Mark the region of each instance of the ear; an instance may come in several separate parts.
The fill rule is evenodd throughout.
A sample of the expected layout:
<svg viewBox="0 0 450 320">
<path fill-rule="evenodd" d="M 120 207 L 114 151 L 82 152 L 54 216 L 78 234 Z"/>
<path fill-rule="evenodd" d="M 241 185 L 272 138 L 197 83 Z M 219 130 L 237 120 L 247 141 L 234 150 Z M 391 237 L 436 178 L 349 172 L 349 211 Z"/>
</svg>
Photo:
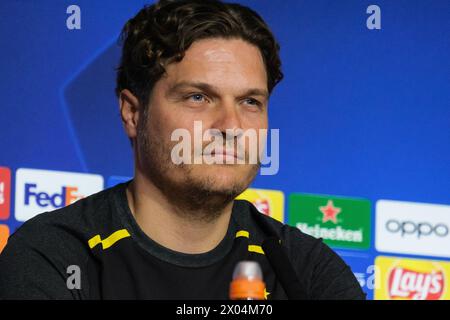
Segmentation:
<svg viewBox="0 0 450 320">
<path fill-rule="evenodd" d="M 128 137 L 132 140 L 136 138 L 137 134 L 137 128 L 140 112 L 140 106 L 139 101 L 136 96 L 127 89 L 125 89 L 120 92 L 119 97 L 119 104 L 121 119 L 126 133 Z"/>
</svg>

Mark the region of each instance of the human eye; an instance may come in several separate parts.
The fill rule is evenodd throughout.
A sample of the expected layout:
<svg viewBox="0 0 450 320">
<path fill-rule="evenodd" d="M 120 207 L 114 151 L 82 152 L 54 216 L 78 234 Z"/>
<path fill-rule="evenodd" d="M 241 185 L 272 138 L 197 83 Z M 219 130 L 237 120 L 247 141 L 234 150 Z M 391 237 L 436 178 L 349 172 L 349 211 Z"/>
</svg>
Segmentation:
<svg viewBox="0 0 450 320">
<path fill-rule="evenodd" d="M 253 98 L 249 98 L 245 99 L 246 103 L 253 105 L 260 105 L 260 102 L 257 100 Z"/>
<path fill-rule="evenodd" d="M 200 103 L 208 101 L 205 95 L 200 93 L 193 93 L 186 96 L 186 100 L 190 102 Z"/>
<path fill-rule="evenodd" d="M 261 108 L 263 107 L 263 103 L 260 101 L 254 98 L 245 98 L 243 101 L 243 103 L 254 108 Z"/>
</svg>

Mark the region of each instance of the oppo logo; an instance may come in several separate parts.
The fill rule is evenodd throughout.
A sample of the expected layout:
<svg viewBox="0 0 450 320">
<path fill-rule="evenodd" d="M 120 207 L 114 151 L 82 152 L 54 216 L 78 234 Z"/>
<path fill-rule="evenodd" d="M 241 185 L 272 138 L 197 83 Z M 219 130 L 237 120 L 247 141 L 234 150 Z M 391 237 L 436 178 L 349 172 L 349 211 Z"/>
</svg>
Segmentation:
<svg viewBox="0 0 450 320">
<path fill-rule="evenodd" d="M 426 222 L 416 223 L 412 221 L 402 221 L 402 222 L 392 219 L 387 221 L 385 226 L 388 231 L 392 233 L 396 233 L 400 232 L 402 237 L 406 235 L 417 235 L 417 238 L 421 238 L 423 236 L 435 235 L 439 237 L 446 237 L 449 233 L 449 229 L 446 225 L 441 223 L 434 225 Z"/>
</svg>

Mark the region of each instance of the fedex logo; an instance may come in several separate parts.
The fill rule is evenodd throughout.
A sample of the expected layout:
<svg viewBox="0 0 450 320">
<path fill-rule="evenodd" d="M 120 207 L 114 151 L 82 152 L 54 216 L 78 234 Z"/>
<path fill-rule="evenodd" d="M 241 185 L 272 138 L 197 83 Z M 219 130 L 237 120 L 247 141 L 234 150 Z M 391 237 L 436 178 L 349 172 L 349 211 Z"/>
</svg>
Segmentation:
<svg viewBox="0 0 450 320">
<path fill-rule="evenodd" d="M 25 221 L 45 211 L 51 211 L 71 204 L 83 198 L 103 190 L 103 176 L 91 174 L 31 169 L 19 168 L 16 173 L 16 184 L 15 213 L 16 220 L 21 221 Z"/>
<path fill-rule="evenodd" d="M 36 204 L 41 207 L 44 208 L 51 206 L 55 208 L 60 208 L 73 203 L 78 200 L 85 197 L 76 193 L 79 191 L 77 187 L 63 186 L 60 192 L 52 194 L 49 194 L 44 191 L 40 192 L 37 189 L 37 184 L 33 183 L 25 183 L 25 205 L 30 205 L 30 201 L 35 201 Z"/>
</svg>

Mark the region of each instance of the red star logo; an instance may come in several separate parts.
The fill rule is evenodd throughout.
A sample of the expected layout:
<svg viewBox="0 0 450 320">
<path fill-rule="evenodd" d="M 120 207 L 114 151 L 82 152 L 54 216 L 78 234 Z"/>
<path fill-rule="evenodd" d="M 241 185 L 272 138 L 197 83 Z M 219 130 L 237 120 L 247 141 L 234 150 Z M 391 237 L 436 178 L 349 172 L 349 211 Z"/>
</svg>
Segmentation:
<svg viewBox="0 0 450 320">
<path fill-rule="evenodd" d="M 320 206 L 319 209 L 323 214 L 322 222 L 324 223 L 328 221 L 332 221 L 335 224 L 337 224 L 337 216 L 341 211 L 341 209 L 336 207 L 335 208 L 332 200 L 328 200 L 327 205 L 325 206 Z"/>
</svg>

